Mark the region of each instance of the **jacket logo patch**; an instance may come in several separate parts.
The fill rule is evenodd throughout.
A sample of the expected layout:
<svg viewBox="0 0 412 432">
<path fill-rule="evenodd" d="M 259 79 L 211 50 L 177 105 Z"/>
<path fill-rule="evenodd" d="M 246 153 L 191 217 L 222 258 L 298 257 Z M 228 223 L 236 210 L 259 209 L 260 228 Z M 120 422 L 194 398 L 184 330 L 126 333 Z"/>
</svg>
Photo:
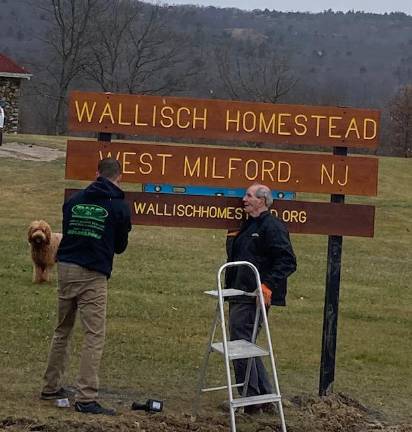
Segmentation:
<svg viewBox="0 0 412 432">
<path fill-rule="evenodd" d="M 97 205 L 87 204 L 76 204 L 72 209 L 72 213 L 74 217 L 80 218 L 91 219 L 95 220 L 99 222 L 103 222 L 108 215 L 108 213 L 106 209 L 102 207 Z"/>
<path fill-rule="evenodd" d="M 259 234 L 257 233 L 252 233 L 252 235 L 250 236 L 255 237 L 259 237 Z"/>
</svg>

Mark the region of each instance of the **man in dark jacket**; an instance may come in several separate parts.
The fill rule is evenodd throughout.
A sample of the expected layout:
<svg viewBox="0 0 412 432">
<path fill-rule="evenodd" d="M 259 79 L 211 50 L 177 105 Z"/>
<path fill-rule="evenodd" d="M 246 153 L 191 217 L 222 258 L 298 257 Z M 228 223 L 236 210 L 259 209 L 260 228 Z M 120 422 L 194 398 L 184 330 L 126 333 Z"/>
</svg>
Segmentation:
<svg viewBox="0 0 412 432">
<path fill-rule="evenodd" d="M 42 399 L 61 399 L 67 397 L 67 392 L 60 386 L 67 360 L 67 347 L 78 309 L 85 337 L 80 360 L 80 368 L 76 386 L 76 395 L 75 410 L 84 413 L 114 415 L 115 411 L 101 406 L 96 400 L 99 386 L 98 374 L 105 338 L 107 291 L 107 281 L 111 274 L 114 254 L 120 254 L 126 249 L 128 242 L 128 234 L 131 229 L 130 209 L 124 200 L 124 193 L 119 187 L 121 176 L 121 167 L 116 159 L 107 158 L 99 162 L 97 180 L 65 202 L 63 206 L 63 237 L 57 253 L 58 267 L 58 323 L 52 340 L 47 367 L 44 377 L 45 383 L 41 395 Z"/>
<path fill-rule="evenodd" d="M 255 265 L 259 273 L 261 281 L 261 286 L 267 309 L 272 305 L 285 306 L 287 277 L 296 270 L 296 259 L 293 251 L 288 232 L 284 224 L 270 213 L 269 209 L 273 202 L 272 194 L 268 187 L 259 184 L 255 184 L 248 188 L 243 199 L 244 208 L 248 218 L 243 224 L 239 232 L 228 236 L 227 245 L 228 261 L 247 261 Z M 237 296 L 229 299 L 229 324 L 231 341 L 242 339 L 251 341 L 256 313 L 256 298 L 248 296 Z M 247 396 L 254 396 L 273 393 L 272 386 L 264 366 L 260 358 L 255 358 L 252 364 Z M 226 287 L 251 292 L 256 290 L 256 279 L 252 270 L 245 266 L 236 266 L 228 269 L 226 275 Z M 244 382 L 247 363 L 246 359 L 233 361 L 237 384 Z M 245 407 L 245 412 L 254 413 L 259 407 L 255 405 Z M 238 387 L 241 395 L 242 388 Z"/>
</svg>

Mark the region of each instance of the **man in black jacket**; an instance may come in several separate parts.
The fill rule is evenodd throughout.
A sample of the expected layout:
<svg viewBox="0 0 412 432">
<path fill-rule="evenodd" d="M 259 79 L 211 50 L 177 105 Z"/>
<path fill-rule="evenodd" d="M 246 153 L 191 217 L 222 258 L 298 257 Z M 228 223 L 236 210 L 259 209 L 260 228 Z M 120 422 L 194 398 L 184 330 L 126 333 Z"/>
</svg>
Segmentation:
<svg viewBox="0 0 412 432">
<path fill-rule="evenodd" d="M 244 208 L 248 218 L 243 224 L 239 232 L 228 236 L 227 247 L 228 261 L 247 261 L 255 265 L 259 273 L 261 281 L 261 286 L 267 309 L 272 305 L 285 306 L 287 277 L 296 270 L 296 259 L 293 251 L 288 232 L 284 224 L 270 213 L 269 209 L 274 201 L 269 187 L 259 184 L 255 184 L 248 188 L 243 199 Z M 256 301 L 254 297 L 246 296 L 237 296 L 229 299 L 229 324 L 231 341 L 242 339 L 251 341 L 256 313 Z M 252 396 L 273 393 L 272 386 L 260 357 L 253 360 L 247 395 Z M 226 287 L 238 289 L 249 292 L 256 291 L 256 279 L 253 272 L 248 266 L 228 268 L 226 275 Z M 237 384 L 244 382 L 247 363 L 246 359 L 233 361 Z M 245 412 L 254 413 L 260 407 L 256 406 L 247 406 Z M 238 387 L 241 395 L 242 388 Z"/>
<path fill-rule="evenodd" d="M 130 209 L 124 200 L 124 193 L 119 187 L 121 176 L 121 167 L 116 159 L 107 158 L 99 162 L 97 180 L 65 202 L 63 206 L 63 237 L 57 253 L 58 267 L 58 323 L 52 340 L 47 367 L 44 377 L 45 383 L 41 396 L 42 400 L 67 398 L 67 392 L 60 386 L 67 360 L 67 347 L 78 309 L 84 335 L 84 342 L 81 355 L 79 373 L 76 385 L 76 395 L 75 410 L 84 413 L 114 415 L 115 411 L 101 406 L 96 400 L 99 386 L 98 373 L 104 345 L 105 337 L 107 293 L 107 281 L 111 274 L 114 254 L 120 254 L 126 249 L 128 242 L 128 234 L 131 229 Z"/>
</svg>

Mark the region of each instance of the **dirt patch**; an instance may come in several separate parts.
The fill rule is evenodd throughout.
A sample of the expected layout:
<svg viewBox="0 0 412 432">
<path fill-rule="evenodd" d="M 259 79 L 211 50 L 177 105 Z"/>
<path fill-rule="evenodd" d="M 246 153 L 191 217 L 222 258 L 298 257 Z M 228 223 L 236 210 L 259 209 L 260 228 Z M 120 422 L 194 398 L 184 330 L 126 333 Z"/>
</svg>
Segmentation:
<svg viewBox="0 0 412 432">
<path fill-rule="evenodd" d="M 173 432 L 188 431 L 207 432 L 211 430 L 218 432 L 226 431 L 226 427 L 217 425 L 214 429 L 210 429 L 210 425 L 203 425 L 180 419 L 154 415 L 134 415 L 132 414 L 127 417 L 123 416 L 114 420 L 109 418 L 97 417 L 91 418 L 87 417 L 81 420 L 67 420 L 63 422 L 56 419 L 50 419 L 47 423 L 25 418 L 16 419 L 8 418 L 0 422 L 0 430 L 9 431 L 32 431 L 55 432 L 67 431 L 86 432 L 127 432 L 131 431 L 142 432 Z"/>
<path fill-rule="evenodd" d="M 0 157 L 14 158 L 14 159 L 34 161 L 52 161 L 61 158 L 65 158 L 65 152 L 60 150 L 36 145 L 28 144 L 23 144 L 15 142 L 10 142 L 0 146 Z"/>
<path fill-rule="evenodd" d="M 288 430 L 303 432 L 303 431 L 312 432 L 318 431 L 331 432 L 371 432 L 375 431 L 392 432 L 412 432 L 412 425 L 392 425 L 385 422 L 383 415 L 376 411 L 371 410 L 361 404 L 357 401 L 344 394 L 338 394 L 327 397 L 322 397 L 300 396 L 294 397 L 289 403 L 293 406 L 291 425 Z"/>
<path fill-rule="evenodd" d="M 73 419 L 60 419 L 56 416 L 41 420 L 30 418 L 22 418 L 8 417 L 0 420 L 0 430 L 9 432 L 32 431 L 55 432 L 65 431 L 88 432 L 181 432 L 185 431 L 200 432 L 223 432 L 229 430 L 229 414 L 217 413 L 213 416 L 199 416 L 195 422 L 191 421 L 190 415 L 183 413 L 179 415 L 149 414 L 131 411 L 115 417 L 95 417 L 84 416 L 80 418 L 81 414 L 73 414 Z M 339 394 L 323 398 L 304 396 L 297 396 L 284 402 L 288 432 L 412 432 L 412 424 L 401 424 L 395 425 L 386 423 L 379 413 L 370 410 L 346 395 Z M 252 416 L 236 414 L 238 432 L 280 432 L 279 417 L 262 414 L 258 416 Z"/>
</svg>

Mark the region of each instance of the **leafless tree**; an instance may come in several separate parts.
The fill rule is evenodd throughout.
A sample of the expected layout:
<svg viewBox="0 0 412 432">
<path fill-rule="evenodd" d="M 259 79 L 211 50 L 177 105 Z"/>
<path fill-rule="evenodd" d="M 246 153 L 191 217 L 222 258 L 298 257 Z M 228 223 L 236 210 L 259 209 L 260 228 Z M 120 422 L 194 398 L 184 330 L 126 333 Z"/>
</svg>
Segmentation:
<svg viewBox="0 0 412 432">
<path fill-rule="evenodd" d="M 394 147 L 399 149 L 404 157 L 411 157 L 412 153 L 412 85 L 406 85 L 401 88 L 392 100 L 390 104 L 391 137 L 392 143 Z"/>
<path fill-rule="evenodd" d="M 127 75 L 124 67 L 124 63 L 128 56 L 129 34 L 131 26 L 138 19 L 141 12 L 141 3 L 134 1 L 110 0 L 107 9 L 94 20 L 91 31 L 94 35 L 94 43 L 88 47 L 89 59 L 83 66 L 84 71 L 89 79 L 97 83 L 102 90 L 106 92 L 118 92 L 124 90 L 123 85 Z"/>
<path fill-rule="evenodd" d="M 234 44 L 228 44 L 215 50 L 215 58 L 219 76 L 223 84 L 225 90 L 232 99 L 241 99 L 265 102 L 276 103 L 294 87 L 297 81 L 289 67 L 285 57 L 275 51 L 265 44 L 256 45 L 249 43 L 243 56 L 237 55 L 237 50 Z"/>
<path fill-rule="evenodd" d="M 185 87 L 185 78 L 196 73 L 196 66 L 192 63 L 188 62 L 190 47 L 187 39 L 173 32 L 167 25 L 166 8 L 159 6 L 150 6 L 131 0 L 114 0 L 108 10 L 94 22 L 95 43 L 90 48 L 90 60 L 85 67 L 85 71 L 90 79 L 97 83 L 103 91 L 135 93 L 156 93 L 161 94 L 179 91 Z"/>
<path fill-rule="evenodd" d="M 44 42 L 50 47 L 50 58 L 44 70 L 46 78 L 43 86 L 39 86 L 39 91 L 43 88 L 46 97 L 53 95 L 55 133 L 59 134 L 65 130 L 63 119 L 65 112 L 66 97 L 70 85 L 82 70 L 87 57 L 86 50 L 92 42 L 93 36 L 89 30 L 91 23 L 104 8 L 104 2 L 100 0 L 37 0 L 32 3 L 47 17 L 49 25 L 44 37 Z"/>
</svg>

